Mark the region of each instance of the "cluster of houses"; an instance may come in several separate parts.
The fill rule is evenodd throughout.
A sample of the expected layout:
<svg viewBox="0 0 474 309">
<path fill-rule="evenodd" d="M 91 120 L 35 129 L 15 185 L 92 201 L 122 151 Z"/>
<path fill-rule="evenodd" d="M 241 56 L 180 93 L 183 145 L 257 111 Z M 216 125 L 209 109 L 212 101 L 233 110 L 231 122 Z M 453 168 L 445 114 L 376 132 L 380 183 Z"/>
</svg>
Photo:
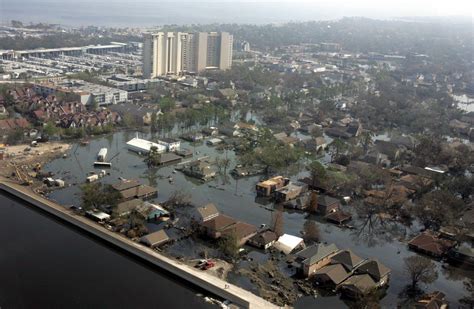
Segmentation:
<svg viewBox="0 0 474 309">
<path fill-rule="evenodd" d="M 15 105 L 15 109 L 20 111 L 23 116 L 28 118 L 30 122 L 39 125 L 52 121 L 56 126 L 64 128 L 79 128 L 100 127 L 111 124 L 116 124 L 121 123 L 122 119 L 119 113 L 103 108 L 98 111 L 88 111 L 85 105 L 78 101 L 67 101 L 58 97 L 57 95 L 51 94 L 44 96 L 36 92 L 33 86 L 24 86 L 8 90 L 8 94 Z M 23 129 L 31 126 L 29 122 L 24 118 L 10 119 L 8 125 L 1 126 L 9 129 L 21 128 Z M 0 109 L 5 115 L 6 111 L 5 106 L 7 105 L 6 98 L 0 96 Z"/>
<path fill-rule="evenodd" d="M 301 182 L 291 182 L 289 179 L 282 176 L 275 176 L 275 177 L 259 182 L 256 187 L 257 196 L 269 198 L 273 199 L 277 203 L 281 203 L 285 208 L 301 210 L 305 211 L 310 210 L 324 217 L 329 222 L 340 225 L 345 223 L 351 219 L 351 215 L 341 210 L 341 206 L 339 200 L 328 195 L 320 194 L 316 191 L 308 189 L 308 184 Z"/>
<path fill-rule="evenodd" d="M 340 250 L 335 244 L 315 244 L 295 253 L 293 259 L 292 266 L 296 268 L 300 276 L 311 279 L 317 286 L 334 290 L 339 290 L 345 295 L 349 297 L 355 298 L 368 293 L 375 289 L 383 287 L 388 284 L 391 270 L 376 260 L 370 259 L 364 259 L 356 255 L 350 250 Z"/>
</svg>

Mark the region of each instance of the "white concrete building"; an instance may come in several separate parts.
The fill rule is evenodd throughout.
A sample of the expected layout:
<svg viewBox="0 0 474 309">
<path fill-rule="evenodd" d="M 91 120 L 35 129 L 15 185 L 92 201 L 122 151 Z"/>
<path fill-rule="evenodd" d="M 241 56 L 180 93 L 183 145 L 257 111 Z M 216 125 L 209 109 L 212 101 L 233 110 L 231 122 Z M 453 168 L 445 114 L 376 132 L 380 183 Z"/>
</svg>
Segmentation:
<svg viewBox="0 0 474 309">
<path fill-rule="evenodd" d="M 134 152 L 140 153 L 143 154 L 148 154 L 150 151 L 151 147 L 156 147 L 158 151 L 158 153 L 162 153 L 166 152 L 167 148 L 165 146 L 135 137 L 126 143 L 128 149 Z"/>
<path fill-rule="evenodd" d="M 168 138 L 160 138 L 157 143 L 165 147 L 168 152 L 172 152 L 176 151 L 180 149 L 180 141 L 176 139 Z"/>
<path fill-rule="evenodd" d="M 230 68 L 232 64 L 233 40 L 233 36 L 226 32 L 193 33 L 173 32 L 160 32 L 152 34 L 146 34 L 143 51 L 143 74 L 145 78 L 153 78 L 165 75 L 179 75 L 185 72 L 198 72 L 209 69 L 214 69 L 225 70 Z"/>
<path fill-rule="evenodd" d="M 34 88 L 36 92 L 43 95 L 47 95 L 59 92 L 76 94 L 79 98 L 82 104 L 87 105 L 92 105 L 96 103 L 100 106 L 120 103 L 124 103 L 128 101 L 128 92 L 123 90 L 113 88 L 106 86 L 94 84 L 78 80 L 74 80 L 70 81 L 63 81 L 56 83 L 47 83 L 35 84 Z"/>
</svg>

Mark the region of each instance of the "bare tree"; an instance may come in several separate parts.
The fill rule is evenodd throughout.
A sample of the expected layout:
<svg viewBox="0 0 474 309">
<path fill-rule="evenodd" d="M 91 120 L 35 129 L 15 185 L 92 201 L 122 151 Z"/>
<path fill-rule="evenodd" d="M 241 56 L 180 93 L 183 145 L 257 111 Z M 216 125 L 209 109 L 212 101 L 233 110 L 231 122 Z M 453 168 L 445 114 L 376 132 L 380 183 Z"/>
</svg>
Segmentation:
<svg viewBox="0 0 474 309">
<path fill-rule="evenodd" d="M 404 259 L 405 264 L 405 268 L 411 280 L 411 291 L 416 290 L 417 284 L 420 282 L 427 284 L 434 282 L 438 278 L 438 274 L 436 270 L 436 266 L 434 262 L 422 256 L 414 255 Z"/>
<path fill-rule="evenodd" d="M 303 237 L 306 244 L 309 244 L 314 243 L 320 241 L 320 232 L 319 228 L 317 224 L 314 220 L 308 220 L 304 223 L 303 230 Z"/>
<path fill-rule="evenodd" d="M 282 206 L 280 205 L 278 205 L 276 211 L 275 209 L 274 215 L 272 221 L 272 229 L 278 237 L 283 235 L 284 233 L 284 223 Z"/>
<path fill-rule="evenodd" d="M 313 191 L 312 190 L 310 197 L 309 207 L 308 209 L 310 213 L 316 213 L 318 208 L 318 196 L 317 192 Z"/>
</svg>

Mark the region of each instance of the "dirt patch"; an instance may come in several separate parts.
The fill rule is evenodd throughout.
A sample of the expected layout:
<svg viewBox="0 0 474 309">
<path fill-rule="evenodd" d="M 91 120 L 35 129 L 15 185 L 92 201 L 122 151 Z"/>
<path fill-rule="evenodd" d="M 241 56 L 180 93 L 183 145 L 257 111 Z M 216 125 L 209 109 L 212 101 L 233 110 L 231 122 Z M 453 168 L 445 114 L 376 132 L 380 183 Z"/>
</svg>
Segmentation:
<svg viewBox="0 0 474 309">
<path fill-rule="evenodd" d="M 258 291 L 260 297 L 280 306 L 290 306 L 294 304 L 298 298 L 304 295 L 311 295 L 315 293 L 309 282 L 298 280 L 284 276 L 278 268 L 278 263 L 273 260 L 269 260 L 264 263 L 260 263 L 252 262 L 248 268 L 238 269 L 237 274 L 248 278 Z"/>
<path fill-rule="evenodd" d="M 18 169 L 24 177 L 22 178 L 27 178 L 33 182 L 33 185 L 38 185 L 42 183 L 36 180 L 34 176 L 36 172 L 32 169 L 38 164 L 42 166 L 52 160 L 63 155 L 65 153 L 71 148 L 70 144 L 58 142 L 49 142 L 45 143 L 39 143 L 37 147 L 31 147 L 30 145 L 26 144 L 4 147 L 4 156 L 3 160 L 0 160 L 0 175 L 10 179 L 19 181 L 16 170 Z"/>
</svg>

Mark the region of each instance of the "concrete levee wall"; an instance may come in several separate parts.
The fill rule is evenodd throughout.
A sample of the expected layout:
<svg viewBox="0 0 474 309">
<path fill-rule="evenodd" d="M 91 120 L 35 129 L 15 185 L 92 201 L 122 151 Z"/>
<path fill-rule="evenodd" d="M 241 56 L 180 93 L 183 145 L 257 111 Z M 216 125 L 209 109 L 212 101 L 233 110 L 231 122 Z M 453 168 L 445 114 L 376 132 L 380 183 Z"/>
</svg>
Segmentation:
<svg viewBox="0 0 474 309">
<path fill-rule="evenodd" d="M 149 248 L 134 242 L 116 233 L 112 232 L 97 224 L 81 216 L 72 214 L 61 206 L 41 197 L 36 195 L 27 189 L 15 184 L 0 182 L 0 189 L 71 224 L 92 234 L 149 262 L 189 282 L 214 294 L 230 301 L 244 308 L 276 308 L 278 307 L 251 293 L 211 275 L 194 269 L 175 260 L 166 257 Z"/>
</svg>

